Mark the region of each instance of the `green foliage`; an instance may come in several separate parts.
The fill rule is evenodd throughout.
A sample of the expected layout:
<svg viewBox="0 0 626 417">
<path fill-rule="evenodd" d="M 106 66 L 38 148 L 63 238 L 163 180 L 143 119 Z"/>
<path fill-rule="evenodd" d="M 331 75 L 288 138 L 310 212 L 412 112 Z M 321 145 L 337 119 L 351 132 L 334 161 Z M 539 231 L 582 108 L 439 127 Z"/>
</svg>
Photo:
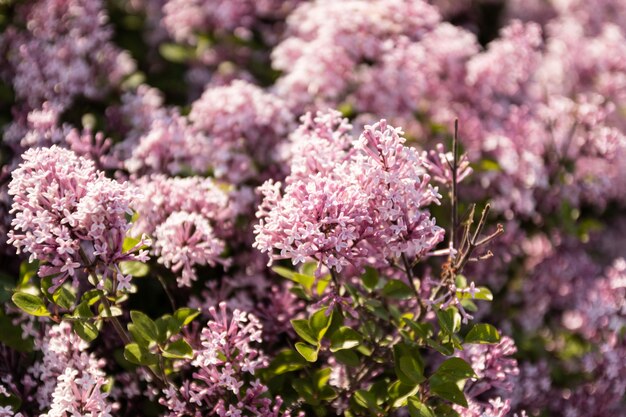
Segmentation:
<svg viewBox="0 0 626 417">
<path fill-rule="evenodd" d="M 71 310 L 76 300 L 76 297 L 74 293 L 64 285 L 59 286 L 52 294 L 50 290 L 53 284 L 52 280 L 54 276 L 49 276 L 41 279 L 40 285 L 42 294 L 51 302 L 62 308 L 67 310 Z"/>
<path fill-rule="evenodd" d="M 158 362 L 158 355 L 151 353 L 144 347 L 142 347 L 136 343 L 132 343 L 125 346 L 124 351 L 124 358 L 133 364 L 147 366 L 156 365 Z"/>
<path fill-rule="evenodd" d="M 408 299 L 412 297 L 414 293 L 408 285 L 403 282 L 399 280 L 394 279 L 387 282 L 384 286 L 382 291 L 385 296 L 395 299 Z"/>
<path fill-rule="evenodd" d="M 15 292 L 11 298 L 14 304 L 23 311 L 30 315 L 46 317 L 51 315 L 47 309 L 41 297 L 29 293 L 23 292 Z"/>
<path fill-rule="evenodd" d="M 330 349 L 331 352 L 336 352 L 341 350 L 350 349 L 359 345 L 362 341 L 362 337 L 359 333 L 352 329 L 346 326 L 342 326 L 331 335 L 330 342 L 331 342 Z"/>
<path fill-rule="evenodd" d="M 194 355 L 193 350 L 189 344 L 183 339 L 179 339 L 167 345 L 166 347 L 162 349 L 163 356 L 167 358 L 178 359 L 192 359 Z"/>
<path fill-rule="evenodd" d="M 139 337 L 148 342 L 152 342 L 156 343 L 158 336 L 158 328 L 153 320 L 151 319 L 145 314 L 139 311 L 131 311 L 130 314 L 133 326 L 132 325 L 133 330 L 130 332 L 138 335 Z"/>
<path fill-rule="evenodd" d="M 500 340 L 500 336 L 496 328 L 489 324 L 479 323 L 474 325 L 467 334 L 464 339 L 465 343 L 470 343 L 487 344 L 498 343 Z"/>
<path fill-rule="evenodd" d="M 136 278 L 143 277 L 147 276 L 150 269 L 148 264 L 142 262 L 136 261 L 124 261 L 120 263 L 120 269 L 123 275 L 130 275 Z"/>
<path fill-rule="evenodd" d="M 315 347 L 302 342 L 297 342 L 295 345 L 296 350 L 301 354 L 303 358 L 309 362 L 313 362 L 317 361 L 319 350 L 319 346 Z"/>
<path fill-rule="evenodd" d="M 409 413 L 411 417 L 437 417 L 432 409 L 426 405 L 421 402 L 416 397 L 411 397 L 408 402 Z"/>
<path fill-rule="evenodd" d="M 366 267 L 366 272 L 361 276 L 363 284 L 369 291 L 375 290 L 379 282 L 379 278 L 378 271 L 375 269 L 370 267 Z"/>
<path fill-rule="evenodd" d="M 462 406 L 467 407 L 467 401 L 462 391 L 465 379 L 475 377 L 475 373 L 469 364 L 462 359 L 458 358 L 450 358 L 443 362 L 437 370 L 429 379 L 429 383 L 431 391 L 442 398 Z"/>
</svg>

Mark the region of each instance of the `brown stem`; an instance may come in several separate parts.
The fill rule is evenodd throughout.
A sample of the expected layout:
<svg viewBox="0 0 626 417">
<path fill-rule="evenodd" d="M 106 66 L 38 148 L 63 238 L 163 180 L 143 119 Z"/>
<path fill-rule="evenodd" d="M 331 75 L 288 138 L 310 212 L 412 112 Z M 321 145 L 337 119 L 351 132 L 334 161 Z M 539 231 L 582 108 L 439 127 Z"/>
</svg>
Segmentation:
<svg viewBox="0 0 626 417">
<path fill-rule="evenodd" d="M 451 213 L 450 240 L 450 245 L 454 248 L 456 248 L 457 243 L 455 238 L 457 226 L 457 206 L 458 200 L 457 191 L 457 180 L 458 158 L 458 119 L 455 119 L 454 126 L 454 133 L 452 145 L 453 158 L 452 167 Z"/>
<path fill-rule="evenodd" d="M 332 268 L 329 268 L 332 280 L 334 285 L 333 285 L 335 290 L 338 297 L 341 297 L 340 292 L 340 287 L 339 278 L 337 273 L 335 269 L 331 267 Z M 343 309 L 340 303 L 340 302 L 336 304 L 339 312 L 342 316 L 343 314 Z"/>
<path fill-rule="evenodd" d="M 172 311 L 176 311 L 176 304 L 172 294 L 168 288 L 166 283 L 163 277 L 159 274 L 156 274 L 157 278 L 161 285 L 170 303 L 172 310 Z"/>
</svg>

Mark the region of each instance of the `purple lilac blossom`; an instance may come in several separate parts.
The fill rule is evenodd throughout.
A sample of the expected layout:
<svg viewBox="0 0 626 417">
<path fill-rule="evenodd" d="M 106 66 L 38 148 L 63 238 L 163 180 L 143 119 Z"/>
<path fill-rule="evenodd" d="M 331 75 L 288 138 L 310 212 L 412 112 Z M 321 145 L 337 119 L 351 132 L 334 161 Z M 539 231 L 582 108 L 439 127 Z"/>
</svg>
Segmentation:
<svg viewBox="0 0 626 417">
<path fill-rule="evenodd" d="M 9 194 L 14 197 L 11 211 L 15 216 L 9 236 L 9 242 L 20 252 L 30 253 L 30 261 L 40 260 L 39 276 L 43 277 L 53 275 L 52 292 L 71 277 L 76 284 L 82 268 L 92 268 L 102 276 L 98 286 L 108 277 L 124 277 L 118 266 L 121 261 L 134 260 L 146 261 L 148 257 L 145 249 L 133 254 L 145 241 L 129 251 L 123 250 L 124 240 L 131 226 L 125 217 L 133 213 L 131 206 L 138 193 L 127 183 L 119 183 L 109 179 L 95 169 L 93 162 L 56 146 L 49 148 L 31 148 L 22 155 L 24 161 L 12 174 L 13 178 L 9 186 Z"/>
<path fill-rule="evenodd" d="M 312 164 L 302 158 L 294 159 L 294 164 L 296 179 L 287 178 L 284 193 L 280 192 L 281 184 L 268 181 L 261 187 L 264 199 L 257 213 L 261 223 L 255 227 L 256 239 L 254 246 L 270 255 L 270 262 L 275 259 L 291 259 L 294 265 L 312 259 L 339 272 L 350 265 L 359 269 L 374 258 L 383 259 L 400 257 L 401 253 L 411 257 L 422 256 L 443 239 L 443 230 L 438 227 L 423 208 L 438 201 L 437 189 L 430 186 L 419 156 L 414 150 L 403 145 L 402 131 L 383 122 L 367 127 L 364 133 L 353 144 L 354 151 L 343 162 L 336 162 L 332 171 L 300 175 L 303 170 L 295 164 L 303 164 L 305 173 Z M 316 158 L 315 154 L 309 154 L 310 159 Z"/>
</svg>

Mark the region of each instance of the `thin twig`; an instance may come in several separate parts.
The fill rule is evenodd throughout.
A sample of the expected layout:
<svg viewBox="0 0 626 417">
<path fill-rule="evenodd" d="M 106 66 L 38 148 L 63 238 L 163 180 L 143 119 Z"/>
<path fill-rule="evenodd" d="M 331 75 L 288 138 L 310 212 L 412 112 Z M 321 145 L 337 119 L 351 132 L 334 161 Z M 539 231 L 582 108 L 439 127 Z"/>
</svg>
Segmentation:
<svg viewBox="0 0 626 417">
<path fill-rule="evenodd" d="M 452 249 L 457 247 L 455 237 L 457 226 L 457 205 L 458 201 L 457 190 L 457 181 L 458 159 L 458 119 L 455 119 L 454 126 L 454 133 L 452 145 L 453 158 L 452 165 L 452 178 L 451 201 L 451 215 L 450 238 L 450 245 Z"/>
<path fill-rule="evenodd" d="M 170 303 L 172 310 L 172 311 L 176 311 L 176 304 L 172 294 L 169 289 L 168 290 L 167 284 L 164 279 L 160 274 L 156 274 L 157 278 L 161 285 Z"/>
</svg>

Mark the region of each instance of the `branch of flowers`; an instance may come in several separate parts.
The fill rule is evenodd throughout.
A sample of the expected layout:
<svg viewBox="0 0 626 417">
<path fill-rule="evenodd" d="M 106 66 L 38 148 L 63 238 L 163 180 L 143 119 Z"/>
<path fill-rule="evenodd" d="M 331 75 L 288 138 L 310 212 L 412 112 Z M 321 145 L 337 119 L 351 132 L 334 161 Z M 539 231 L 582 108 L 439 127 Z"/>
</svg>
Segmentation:
<svg viewBox="0 0 626 417">
<path fill-rule="evenodd" d="M 125 331 L 117 317 L 112 315 L 111 306 L 105 294 L 101 294 L 100 297 L 106 315 L 111 321 L 118 335 L 124 344 L 124 345 L 131 344 L 131 339 Z M 86 269 L 94 280 L 94 282 L 98 282 L 98 278 L 92 268 L 92 265 L 88 257 L 82 248 L 79 249 L 79 254 L 83 262 Z M 150 368 L 146 366 L 145 367 L 154 378 L 162 384 L 166 383 Z"/>
<path fill-rule="evenodd" d="M 100 298 L 106 314 L 107 318 L 110 318 L 116 331 L 124 343 L 125 344 L 130 343 L 130 339 L 123 329 L 118 319 L 112 315 L 110 303 L 104 294 L 101 294 Z M 86 269 L 91 276 L 94 280 L 94 282 L 98 282 L 98 278 L 92 268 L 91 262 L 86 254 L 82 248 L 79 249 L 79 254 L 83 262 Z"/>
</svg>

